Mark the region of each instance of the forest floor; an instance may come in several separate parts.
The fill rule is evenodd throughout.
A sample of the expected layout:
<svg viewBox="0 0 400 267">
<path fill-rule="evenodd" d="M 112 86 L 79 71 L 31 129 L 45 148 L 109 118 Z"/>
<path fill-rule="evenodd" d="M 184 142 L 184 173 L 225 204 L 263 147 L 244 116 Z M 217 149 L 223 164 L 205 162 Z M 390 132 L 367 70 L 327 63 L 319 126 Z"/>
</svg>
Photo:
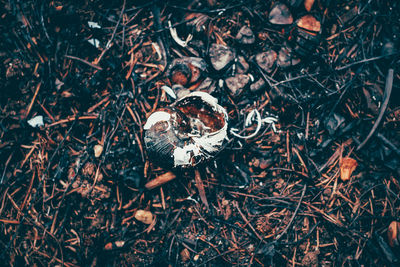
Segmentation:
<svg viewBox="0 0 400 267">
<path fill-rule="evenodd" d="M 183 1 L 9 1 L 1 0 L 0 6 L 0 258 L 3 264 L 13 266 L 243 266 L 397 266 L 400 262 L 400 63 L 400 3 L 396 1 L 373 0 L 367 1 L 294 0 L 278 2 L 265 0 L 233 1 L 205 0 Z M 186 82 L 195 74 L 185 73 L 187 62 L 182 65 L 183 85 L 190 91 L 204 91 L 213 95 L 226 110 L 229 118 L 228 134 L 221 151 L 211 159 L 192 168 L 176 169 L 158 166 L 146 150 L 143 126 L 151 113 L 174 102 L 174 98 L 185 91 L 172 85 L 178 81 L 171 73 L 171 64 L 175 58 L 200 57 L 206 64 L 194 82 Z M 158 186 L 149 186 L 149 181 L 165 178 L 172 181 Z"/>
</svg>

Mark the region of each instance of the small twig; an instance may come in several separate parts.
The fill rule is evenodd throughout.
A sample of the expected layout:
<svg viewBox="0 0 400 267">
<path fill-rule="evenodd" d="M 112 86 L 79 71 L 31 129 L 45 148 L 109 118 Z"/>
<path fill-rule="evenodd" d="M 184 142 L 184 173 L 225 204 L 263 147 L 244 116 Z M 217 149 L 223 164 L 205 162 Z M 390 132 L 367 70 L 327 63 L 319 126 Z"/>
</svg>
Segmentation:
<svg viewBox="0 0 400 267">
<path fill-rule="evenodd" d="M 73 59 L 81 62 L 90 66 L 91 67 L 92 67 L 98 70 L 104 70 L 99 66 L 89 62 L 86 60 L 73 56 L 69 55 L 65 55 L 66 58 Z"/>
<path fill-rule="evenodd" d="M 389 69 L 388 74 L 386 79 L 386 83 L 384 95 L 384 100 L 380 110 L 380 112 L 371 130 L 365 140 L 357 147 L 357 151 L 358 151 L 364 147 L 365 145 L 373 135 L 378 127 L 383 117 L 388 105 L 392 89 L 393 83 L 394 70 L 393 69 Z"/>
<path fill-rule="evenodd" d="M 73 116 L 69 117 L 66 119 L 61 120 L 50 124 L 45 127 L 48 128 L 61 124 L 77 120 L 88 120 L 97 119 L 98 117 L 98 115 L 88 115 L 86 116 L 81 116 L 77 117 Z"/>
<path fill-rule="evenodd" d="M 276 241 L 278 241 L 288 230 L 293 222 L 293 221 L 297 214 L 301 204 L 306 191 L 307 186 L 306 183 L 303 187 L 301 196 L 299 200 L 298 204 L 295 211 L 294 212 L 290 220 L 285 229 L 284 229 L 282 233 L 281 233 L 276 237 Z"/>
<path fill-rule="evenodd" d="M 39 82 L 37 86 L 36 85 L 36 89 L 33 97 L 28 107 L 27 111 L 25 115 L 25 118 L 27 118 L 31 110 L 35 100 L 37 96 L 41 86 L 42 82 Z"/>
<path fill-rule="evenodd" d="M 146 183 L 145 186 L 146 189 L 150 190 L 160 186 L 176 178 L 176 175 L 173 173 L 171 172 L 167 172 L 163 174 L 158 176 L 152 180 Z"/>
<path fill-rule="evenodd" d="M 347 69 L 355 65 L 356 65 L 369 62 L 378 60 L 384 58 L 388 57 L 389 56 L 394 56 L 400 53 L 390 53 L 392 54 L 388 54 L 380 56 L 370 58 L 366 59 L 351 63 L 347 65 L 335 68 L 336 71 L 338 71 L 342 70 Z"/>
<path fill-rule="evenodd" d="M 399 156 L 400 156 L 400 149 L 398 148 L 383 135 L 380 133 L 378 133 L 377 136 L 379 139 L 391 149 Z"/>
<path fill-rule="evenodd" d="M 126 1 L 127 0 L 124 0 L 123 3 L 122 9 L 118 20 L 116 25 L 114 28 L 112 35 L 110 39 L 107 43 L 105 48 L 101 53 L 99 57 L 93 62 L 96 64 L 98 64 L 106 52 L 110 49 L 112 45 L 111 45 L 115 37 L 116 33 L 117 30 L 121 22 L 121 20 L 125 11 Z"/>
<path fill-rule="evenodd" d="M 195 184 L 199 192 L 200 198 L 205 206 L 206 206 L 207 210 L 209 209 L 209 206 L 205 192 L 204 186 L 203 182 L 201 178 L 201 175 L 198 169 L 195 169 Z"/>
<path fill-rule="evenodd" d="M 262 238 L 251 224 L 249 221 L 240 209 L 238 204 L 236 201 L 234 202 L 233 203 L 235 207 L 238 211 L 243 220 L 245 221 L 246 225 L 248 225 L 253 232 L 257 237 L 259 240 L 263 240 L 263 236 Z"/>
</svg>

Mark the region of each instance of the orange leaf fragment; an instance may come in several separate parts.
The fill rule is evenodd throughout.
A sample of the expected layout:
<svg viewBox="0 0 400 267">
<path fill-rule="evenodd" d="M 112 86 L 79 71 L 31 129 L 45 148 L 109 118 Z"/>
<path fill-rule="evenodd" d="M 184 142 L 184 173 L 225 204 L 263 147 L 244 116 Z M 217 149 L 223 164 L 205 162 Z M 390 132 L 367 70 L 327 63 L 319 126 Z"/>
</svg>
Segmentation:
<svg viewBox="0 0 400 267">
<path fill-rule="evenodd" d="M 387 234 L 388 232 L 388 237 L 389 245 L 392 247 L 399 246 L 400 244 L 400 232 L 399 234 L 400 228 L 400 222 L 394 221 L 392 221 L 389 226 L 388 229 Z"/>
<path fill-rule="evenodd" d="M 315 0 L 305 0 L 304 2 L 304 6 L 307 11 L 310 12 L 311 9 L 313 5 Z"/>
<path fill-rule="evenodd" d="M 312 33 L 319 33 L 321 30 L 321 23 L 313 16 L 309 14 L 306 15 L 302 17 L 297 21 L 297 25 L 298 27 L 303 29 Z"/>
<path fill-rule="evenodd" d="M 346 181 L 350 179 L 352 173 L 356 168 L 358 165 L 356 160 L 352 158 L 348 157 L 346 157 L 342 159 L 342 160 L 340 168 L 340 172 L 342 181 Z"/>
</svg>

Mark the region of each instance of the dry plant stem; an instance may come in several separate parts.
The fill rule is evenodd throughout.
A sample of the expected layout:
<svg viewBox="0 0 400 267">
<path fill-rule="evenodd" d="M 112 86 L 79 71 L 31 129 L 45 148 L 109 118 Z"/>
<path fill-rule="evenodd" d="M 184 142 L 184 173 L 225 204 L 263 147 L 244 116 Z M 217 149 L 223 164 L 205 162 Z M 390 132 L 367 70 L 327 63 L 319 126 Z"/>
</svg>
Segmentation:
<svg viewBox="0 0 400 267">
<path fill-rule="evenodd" d="M 398 148 L 383 135 L 384 134 L 379 133 L 378 132 L 377 137 L 390 148 L 399 156 L 400 156 L 400 149 Z"/>
<path fill-rule="evenodd" d="M 149 190 L 153 189 L 166 183 L 176 178 L 176 176 L 175 174 L 171 172 L 168 172 L 158 176 L 152 180 L 147 183 L 146 182 L 145 188 Z"/>
<path fill-rule="evenodd" d="M 244 221 L 245 221 L 246 225 L 248 225 L 253 232 L 259 240 L 263 240 L 263 236 L 262 238 L 251 224 L 243 213 L 240 209 L 238 203 L 236 202 L 234 202 L 234 205 L 235 207 L 238 211 Z"/>
<path fill-rule="evenodd" d="M 65 55 L 66 58 L 73 59 L 81 62 L 88 65 L 89 66 L 98 70 L 104 70 L 101 67 L 95 64 L 91 63 L 86 60 L 73 56 L 69 55 Z"/>
<path fill-rule="evenodd" d="M 206 206 L 207 210 L 209 209 L 209 205 L 207 200 L 205 192 L 204 187 L 203 181 L 202 181 L 200 173 L 198 169 L 195 169 L 195 184 L 199 192 L 200 197 L 204 205 Z"/>
<path fill-rule="evenodd" d="M 288 230 L 293 222 L 294 219 L 298 212 L 299 208 L 301 204 L 306 191 L 307 186 L 306 183 L 303 187 L 302 193 L 297 206 L 296 209 L 291 218 L 285 229 L 283 230 L 281 234 L 280 234 L 276 237 L 276 241 L 278 241 Z"/>
<path fill-rule="evenodd" d="M 392 89 L 393 83 L 394 70 L 393 69 L 389 69 L 388 74 L 386 79 L 386 83 L 384 96 L 384 100 L 380 110 L 380 112 L 377 119 L 374 124 L 370 132 L 364 141 L 357 147 L 357 151 L 358 151 L 364 147 L 365 145 L 373 135 L 374 134 L 382 119 L 387 108 L 389 101 Z"/>
<path fill-rule="evenodd" d="M 30 103 L 26 113 L 25 116 L 25 118 L 27 118 L 31 110 L 35 100 L 37 96 L 42 83 L 43 82 L 39 82 L 37 86 L 36 87 L 34 95 Z"/>
</svg>

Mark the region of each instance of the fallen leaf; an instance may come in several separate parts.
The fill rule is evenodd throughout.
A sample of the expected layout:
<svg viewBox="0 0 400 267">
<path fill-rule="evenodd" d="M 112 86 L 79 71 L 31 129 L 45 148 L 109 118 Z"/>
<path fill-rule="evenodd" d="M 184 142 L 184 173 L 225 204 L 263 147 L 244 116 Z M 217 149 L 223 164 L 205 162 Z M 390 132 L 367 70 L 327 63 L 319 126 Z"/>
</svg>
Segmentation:
<svg viewBox="0 0 400 267">
<path fill-rule="evenodd" d="M 346 157 L 342 159 L 342 160 L 340 168 L 340 172 L 342 181 L 346 181 L 350 179 L 352 172 L 356 169 L 357 165 L 358 165 L 356 160 L 352 158 L 348 157 Z"/>
</svg>

